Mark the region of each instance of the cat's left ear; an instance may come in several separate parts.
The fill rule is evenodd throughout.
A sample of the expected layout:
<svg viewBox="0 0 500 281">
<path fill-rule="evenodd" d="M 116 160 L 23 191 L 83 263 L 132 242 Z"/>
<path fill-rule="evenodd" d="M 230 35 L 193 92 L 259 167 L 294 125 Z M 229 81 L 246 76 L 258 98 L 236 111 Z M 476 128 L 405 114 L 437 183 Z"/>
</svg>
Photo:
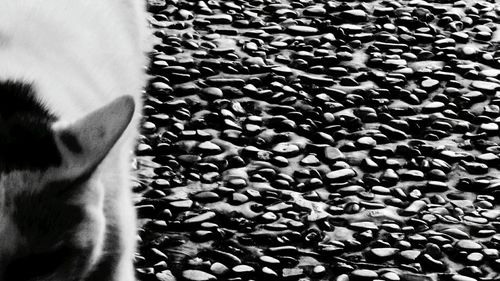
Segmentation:
<svg viewBox="0 0 500 281">
<path fill-rule="evenodd" d="M 58 148 L 62 156 L 62 168 L 64 169 L 63 173 L 65 177 L 75 178 L 84 176 L 92 172 L 106 156 L 128 126 L 131 120 L 135 110 L 135 104 L 134 99 L 130 96 L 123 96 L 116 99 L 103 107 L 92 112 L 80 119 L 71 123 L 56 122 L 53 126 L 54 137 Z"/>
</svg>

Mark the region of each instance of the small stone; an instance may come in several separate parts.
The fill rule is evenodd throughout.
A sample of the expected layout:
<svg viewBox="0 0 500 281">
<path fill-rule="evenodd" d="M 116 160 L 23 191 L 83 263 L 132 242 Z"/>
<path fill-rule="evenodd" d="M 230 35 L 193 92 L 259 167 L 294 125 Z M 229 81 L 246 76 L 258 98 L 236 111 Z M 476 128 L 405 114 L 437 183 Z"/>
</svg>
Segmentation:
<svg viewBox="0 0 500 281">
<path fill-rule="evenodd" d="M 278 278 L 278 273 L 272 269 L 268 267 L 262 267 L 262 272 L 266 277 L 267 278 L 271 278 L 273 279 Z"/>
<path fill-rule="evenodd" d="M 157 131 L 157 127 L 156 126 L 153 122 L 147 121 L 142 124 L 142 130 L 145 134 L 149 134 L 153 133 Z"/>
<path fill-rule="evenodd" d="M 305 276 L 303 269 L 299 268 L 284 268 L 282 272 L 282 278 L 284 278 L 286 280 L 298 280 L 303 277 Z"/>
<path fill-rule="evenodd" d="M 416 170 L 407 170 L 409 171 L 405 171 L 399 175 L 402 180 L 409 181 L 420 181 L 424 180 L 424 174 L 422 171 Z"/>
<path fill-rule="evenodd" d="M 290 143 L 280 143 L 273 147 L 272 152 L 287 158 L 291 158 L 296 156 L 300 154 L 300 149 L 297 145 Z"/>
<path fill-rule="evenodd" d="M 417 250 L 406 250 L 399 252 L 397 255 L 399 260 L 400 260 L 405 263 L 412 263 L 416 262 L 417 258 L 421 255 L 421 251 Z"/>
<path fill-rule="evenodd" d="M 212 87 L 206 87 L 208 88 L 204 88 L 200 91 L 200 95 L 208 100 L 212 100 L 219 99 L 223 97 L 223 93 L 221 89 L 220 88 Z"/>
<path fill-rule="evenodd" d="M 324 153 L 325 160 L 330 163 L 331 162 L 340 161 L 345 160 L 345 156 L 338 148 L 329 146 L 325 148 Z"/>
<path fill-rule="evenodd" d="M 484 77 L 500 78 L 500 69 L 496 69 L 494 68 L 490 69 L 481 70 L 478 74 Z"/>
<path fill-rule="evenodd" d="M 445 104 L 441 102 L 435 101 L 425 105 L 422 109 L 422 112 L 425 113 L 430 113 L 441 112 L 444 110 L 445 106 Z"/>
<path fill-rule="evenodd" d="M 234 178 L 230 178 L 227 183 L 228 183 L 228 187 L 235 189 L 240 189 L 245 187 L 248 185 L 246 180 L 242 178 L 236 177 L 232 177 Z"/>
<path fill-rule="evenodd" d="M 236 274 L 240 276 L 244 276 L 252 273 L 255 272 L 255 269 L 252 267 L 251 266 L 242 264 L 243 265 L 238 265 L 232 268 L 232 271 Z"/>
<path fill-rule="evenodd" d="M 304 166 L 319 166 L 321 163 L 318 159 L 315 154 L 309 154 L 300 161 L 300 164 Z"/>
<path fill-rule="evenodd" d="M 450 279 L 452 281 L 477 281 L 477 279 L 467 276 L 458 274 L 457 274 L 453 274 Z"/>
<path fill-rule="evenodd" d="M 345 19 L 351 22 L 355 22 L 357 23 L 366 21 L 368 16 L 366 12 L 362 10 L 358 9 L 354 9 L 352 10 L 348 10 L 341 13 L 340 16 Z"/>
<path fill-rule="evenodd" d="M 170 208 L 171 208 L 177 211 L 182 211 L 189 210 L 193 205 L 193 201 L 191 200 L 185 199 L 187 200 L 182 200 L 170 202 L 169 203 Z"/>
<path fill-rule="evenodd" d="M 204 154 L 211 155 L 215 155 L 219 154 L 223 151 L 221 147 L 214 143 L 210 141 L 207 141 L 203 142 L 198 145 L 198 149 Z"/>
<path fill-rule="evenodd" d="M 153 151 L 153 150 L 151 146 L 147 144 L 142 143 L 138 145 L 136 151 L 138 156 L 151 155 Z"/>
<path fill-rule="evenodd" d="M 229 268 L 223 264 L 219 262 L 216 262 L 212 264 L 210 268 L 211 272 L 216 275 L 222 275 L 226 274 L 229 270 Z"/>
<path fill-rule="evenodd" d="M 376 140 L 375 140 L 371 137 L 360 137 L 356 142 L 359 147 L 363 149 L 368 149 L 376 146 L 377 144 Z"/>
<path fill-rule="evenodd" d="M 499 130 L 499 125 L 496 123 L 483 123 L 482 125 L 481 123 L 479 130 L 485 132 L 489 135 L 492 135 L 498 132 Z"/>
<path fill-rule="evenodd" d="M 364 171 L 371 172 L 375 172 L 379 170 L 379 166 L 376 162 L 369 158 L 364 158 L 361 163 L 360 166 Z"/>
<path fill-rule="evenodd" d="M 386 186 L 392 186 L 397 184 L 399 180 L 399 176 L 393 169 L 389 168 L 384 171 L 380 178 L 382 184 Z"/>
<path fill-rule="evenodd" d="M 163 271 L 156 273 L 156 275 L 155 276 L 158 281 L 176 281 L 176 279 L 175 277 L 170 270 L 163 270 Z"/>
<path fill-rule="evenodd" d="M 263 214 L 262 213 L 261 219 L 265 222 L 267 223 L 276 221 L 278 218 L 278 217 L 275 213 L 271 212 L 267 212 Z"/>
<path fill-rule="evenodd" d="M 500 218 L 500 210 L 486 210 L 481 212 L 481 216 L 489 220 L 496 220 L 499 216 Z"/>
<path fill-rule="evenodd" d="M 195 200 L 201 202 L 205 202 L 209 203 L 212 202 L 216 202 L 220 200 L 220 196 L 216 193 L 212 191 L 202 191 L 197 193 L 193 196 L 194 201 Z"/>
<path fill-rule="evenodd" d="M 241 193 L 233 193 L 231 199 L 231 203 L 234 205 L 240 205 L 245 203 L 248 202 L 249 199 L 248 196 L 245 195 Z"/>
<path fill-rule="evenodd" d="M 346 168 L 344 169 L 342 169 L 330 172 L 327 174 L 326 175 L 326 180 L 330 182 L 342 182 L 346 180 L 350 179 L 356 176 L 356 172 L 352 169 Z"/>
<path fill-rule="evenodd" d="M 203 19 L 206 20 L 213 24 L 228 24 L 232 23 L 233 19 L 234 18 L 230 15 L 220 13 L 222 14 L 218 14 L 207 16 Z"/>
<path fill-rule="evenodd" d="M 440 83 L 438 80 L 432 79 L 429 78 L 422 81 L 421 84 L 422 89 L 423 89 L 429 92 L 433 91 L 439 87 Z"/>
<path fill-rule="evenodd" d="M 305 36 L 314 35 L 318 33 L 318 29 L 313 27 L 308 26 L 296 25 L 292 25 L 287 28 L 287 30 L 290 34 L 295 35 L 300 35 Z"/>
<path fill-rule="evenodd" d="M 355 230 L 360 231 L 371 230 L 376 231 L 379 229 L 377 225 L 375 223 L 367 221 L 363 221 L 365 222 L 354 222 L 350 223 L 350 227 Z"/>
<path fill-rule="evenodd" d="M 445 182 L 438 181 L 432 180 L 433 181 L 428 181 L 426 186 L 425 187 L 425 191 L 428 192 L 440 192 L 448 190 L 448 184 Z"/>
<path fill-rule="evenodd" d="M 321 276 L 325 274 L 326 270 L 326 268 L 322 265 L 318 265 L 313 268 L 313 274 L 316 276 Z"/>
<path fill-rule="evenodd" d="M 208 281 L 217 280 L 217 278 L 213 275 L 200 270 L 186 270 L 182 272 L 182 277 L 187 281 Z"/>
<path fill-rule="evenodd" d="M 196 216 L 195 216 L 185 220 L 184 223 L 189 224 L 199 224 L 212 220 L 216 215 L 214 212 L 210 211 L 207 212 Z"/>
<path fill-rule="evenodd" d="M 381 275 L 382 279 L 388 281 L 400 281 L 401 279 L 401 277 L 395 272 L 394 272 L 388 271 L 390 272 L 386 272 Z"/>
<path fill-rule="evenodd" d="M 405 209 L 400 213 L 405 216 L 410 216 L 415 215 L 419 213 L 426 208 L 428 203 L 422 200 L 415 200 Z"/>
<path fill-rule="evenodd" d="M 271 70 L 276 74 L 284 76 L 289 76 L 294 74 L 294 71 L 291 69 L 287 67 L 283 66 L 276 66 L 278 67 L 273 67 Z"/>
<path fill-rule="evenodd" d="M 379 127 L 380 131 L 390 139 L 399 140 L 404 140 L 408 138 L 407 134 L 400 130 L 394 128 L 390 126 L 383 124 L 382 123 Z"/>
<path fill-rule="evenodd" d="M 467 252 L 474 251 L 480 251 L 483 247 L 478 243 L 472 240 L 465 239 L 461 239 L 463 240 L 460 240 L 455 243 L 455 247 L 457 247 L 457 249 L 467 251 Z"/>
<path fill-rule="evenodd" d="M 484 255 L 478 252 L 474 252 L 472 253 L 471 253 L 466 257 L 467 261 L 471 264 L 480 264 L 482 261 L 483 263 Z"/>
<path fill-rule="evenodd" d="M 399 249 L 395 248 L 372 248 L 368 253 L 368 257 L 374 261 L 378 261 L 376 262 L 391 260 L 399 251 Z"/>
<path fill-rule="evenodd" d="M 377 272 L 373 271 L 374 270 L 362 269 L 355 269 L 357 270 L 353 270 L 350 274 L 351 279 L 352 277 L 352 281 L 371 281 L 377 278 L 378 276 Z"/>
<path fill-rule="evenodd" d="M 441 261 L 435 258 L 428 254 L 424 254 L 419 257 L 419 259 L 420 263 L 425 270 L 436 272 L 441 272 L 446 270 L 446 265 Z"/>
<path fill-rule="evenodd" d="M 304 15 L 317 16 L 322 16 L 326 14 L 327 13 L 326 9 L 321 6 L 310 6 L 303 10 Z"/>
<path fill-rule="evenodd" d="M 217 260 L 225 265 L 231 266 L 235 266 L 240 264 L 242 263 L 241 259 L 234 254 L 219 250 L 215 250 L 211 249 L 210 251 L 209 249 L 209 254 L 216 260 Z"/>
<path fill-rule="evenodd" d="M 483 81 L 477 80 L 476 80 L 472 82 L 470 86 L 472 89 L 480 91 L 486 94 L 493 94 L 497 91 L 500 90 L 500 84 L 492 82 Z"/>
<path fill-rule="evenodd" d="M 486 164 L 482 163 L 474 162 L 469 162 L 464 160 L 460 160 L 459 163 L 459 165 L 465 168 L 465 170 L 471 174 L 485 174 L 488 172 L 489 168 Z"/>
<path fill-rule="evenodd" d="M 466 215 L 462 217 L 465 221 L 477 224 L 487 224 L 489 220 L 483 217 L 473 216 Z"/>
</svg>

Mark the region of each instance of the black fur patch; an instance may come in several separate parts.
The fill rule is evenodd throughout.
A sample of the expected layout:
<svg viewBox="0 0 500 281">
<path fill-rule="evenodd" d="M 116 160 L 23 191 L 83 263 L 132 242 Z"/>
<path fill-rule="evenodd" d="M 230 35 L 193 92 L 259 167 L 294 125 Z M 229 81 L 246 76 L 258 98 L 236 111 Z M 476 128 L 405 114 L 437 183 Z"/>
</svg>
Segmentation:
<svg viewBox="0 0 500 281">
<path fill-rule="evenodd" d="M 62 131 L 60 135 L 60 139 L 71 152 L 79 154 L 83 152 L 83 149 L 81 145 L 75 135 L 68 131 Z"/>
<path fill-rule="evenodd" d="M 5 280 L 13 280 L 24 281 L 35 280 L 38 278 L 45 277 L 53 273 L 70 255 L 71 251 L 65 247 L 52 251 L 40 253 L 31 253 L 31 254 L 19 257 L 7 264 L 7 266 L 4 275 Z M 31 270 L 25 270 L 28 266 Z"/>
<path fill-rule="evenodd" d="M 8 171 L 25 169 L 32 170 L 43 170 L 51 166 L 57 166 L 61 164 L 62 159 L 55 142 L 53 134 L 50 128 L 52 123 L 57 120 L 56 116 L 51 113 L 36 97 L 33 87 L 29 84 L 15 81 L 0 81 L 0 171 Z"/>
<path fill-rule="evenodd" d="M 89 248 L 81 248 L 72 242 L 78 228 L 88 218 L 84 207 L 69 203 L 82 192 L 81 188 L 87 188 L 79 184 L 86 179 L 79 178 L 74 181 L 67 180 L 50 182 L 41 188 L 39 192 L 31 192 L 27 190 L 12 198 L 14 209 L 12 213 L 12 218 L 21 236 L 27 242 L 20 247 L 7 265 L 7 269 L 4 277 L 17 277 L 3 279 L 0 275 L 0 280 L 6 280 L 11 281 L 16 280 L 23 281 L 38 280 L 45 276 L 59 271 L 68 276 L 58 276 L 53 280 L 62 280 L 73 281 L 80 280 L 82 273 L 86 269 L 91 253 Z"/>
<path fill-rule="evenodd" d="M 12 216 L 13 220 L 22 236 L 26 239 L 28 245 L 35 245 L 41 249 L 50 249 L 54 244 L 67 239 L 74 229 L 83 221 L 85 217 L 83 208 L 69 203 L 81 190 L 77 189 L 79 184 L 72 181 L 53 181 L 42 187 L 40 192 L 32 192 L 29 189 L 16 195 L 13 199 L 13 206 L 15 206 Z"/>
</svg>

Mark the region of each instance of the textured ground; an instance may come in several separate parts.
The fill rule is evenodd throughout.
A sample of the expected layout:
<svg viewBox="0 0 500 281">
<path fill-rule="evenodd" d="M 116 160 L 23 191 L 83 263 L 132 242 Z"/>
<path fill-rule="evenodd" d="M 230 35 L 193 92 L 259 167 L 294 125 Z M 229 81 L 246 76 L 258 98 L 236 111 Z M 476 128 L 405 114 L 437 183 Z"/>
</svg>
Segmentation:
<svg viewBox="0 0 500 281">
<path fill-rule="evenodd" d="M 500 4 L 493 1 L 388 1 L 252 0 L 222 1 L 148 0 L 154 34 L 161 39 L 151 56 L 151 81 L 147 90 L 143 136 L 137 149 L 139 174 L 136 205 L 141 221 L 139 233 L 141 244 L 136 262 L 139 280 L 352 280 L 418 281 L 423 280 L 499 280 L 500 276 L 500 136 L 500 30 Z"/>
</svg>

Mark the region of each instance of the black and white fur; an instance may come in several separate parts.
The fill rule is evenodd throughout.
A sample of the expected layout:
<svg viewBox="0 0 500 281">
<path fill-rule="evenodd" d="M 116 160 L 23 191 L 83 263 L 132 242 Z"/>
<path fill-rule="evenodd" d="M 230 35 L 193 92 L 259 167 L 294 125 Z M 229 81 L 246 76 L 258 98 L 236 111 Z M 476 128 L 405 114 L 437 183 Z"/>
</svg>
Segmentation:
<svg viewBox="0 0 500 281">
<path fill-rule="evenodd" d="M 0 238 L 0 281 L 135 281 L 132 259 L 135 248 L 135 215 L 130 196 L 130 158 L 137 132 L 141 101 L 140 94 L 143 86 L 146 44 L 146 26 L 142 0 L 3 0 L 0 10 Z"/>
</svg>

